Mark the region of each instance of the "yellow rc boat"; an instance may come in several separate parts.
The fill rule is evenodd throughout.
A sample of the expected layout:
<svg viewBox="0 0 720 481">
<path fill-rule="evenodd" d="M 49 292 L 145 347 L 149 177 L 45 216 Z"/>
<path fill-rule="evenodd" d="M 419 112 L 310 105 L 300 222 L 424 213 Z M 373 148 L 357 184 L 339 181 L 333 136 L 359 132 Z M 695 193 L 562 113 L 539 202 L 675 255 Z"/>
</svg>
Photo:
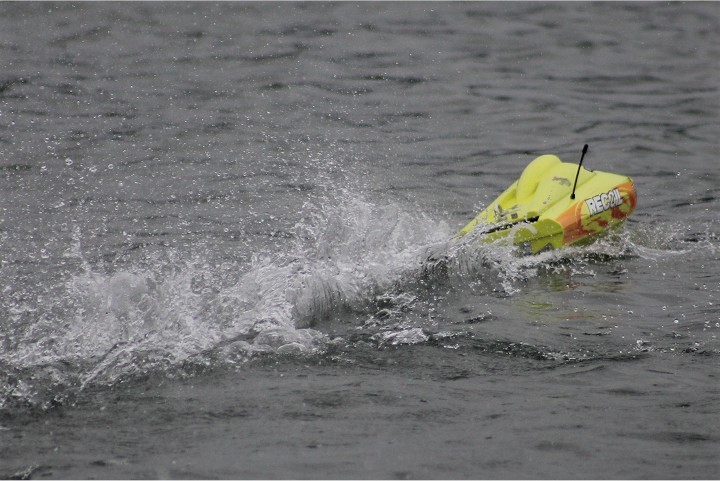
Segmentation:
<svg viewBox="0 0 720 481">
<path fill-rule="evenodd" d="M 458 232 L 455 238 L 459 239 L 471 233 L 485 242 L 508 241 L 519 246 L 526 252 L 533 253 L 588 241 L 622 224 L 636 207 L 637 195 L 632 180 L 627 176 L 604 172 L 587 170 L 581 165 L 589 146 L 585 144 L 579 164 L 562 162 L 556 155 L 542 155 L 531 162 L 524 170 L 518 180 L 511 185 L 494 201 Z"/>
</svg>

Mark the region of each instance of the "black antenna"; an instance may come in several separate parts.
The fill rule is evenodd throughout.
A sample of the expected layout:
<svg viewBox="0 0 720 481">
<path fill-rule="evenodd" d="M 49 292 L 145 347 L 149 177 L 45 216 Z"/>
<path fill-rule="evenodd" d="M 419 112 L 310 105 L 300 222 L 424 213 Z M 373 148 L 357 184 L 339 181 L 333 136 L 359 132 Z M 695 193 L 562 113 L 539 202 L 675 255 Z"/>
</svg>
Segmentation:
<svg viewBox="0 0 720 481">
<path fill-rule="evenodd" d="M 588 144 L 585 144 L 583 148 L 581 158 L 579 163 L 573 188 L 570 198 L 574 200 L 575 198 L 575 192 L 579 176 L 580 171 L 584 157 L 588 150 Z"/>
</svg>

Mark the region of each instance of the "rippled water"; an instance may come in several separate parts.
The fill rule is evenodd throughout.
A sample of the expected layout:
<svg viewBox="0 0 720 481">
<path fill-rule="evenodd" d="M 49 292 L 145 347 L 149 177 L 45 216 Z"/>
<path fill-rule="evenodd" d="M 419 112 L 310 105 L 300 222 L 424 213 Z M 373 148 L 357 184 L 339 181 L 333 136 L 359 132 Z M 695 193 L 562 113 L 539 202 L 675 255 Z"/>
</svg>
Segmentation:
<svg viewBox="0 0 720 481">
<path fill-rule="evenodd" d="M 0 477 L 444 478 L 646 477 L 707 478 L 718 474 L 720 344 L 719 123 L 720 7 L 715 3 L 5 3 L 0 5 L 0 322 Z M 590 144 L 586 167 L 631 175 L 638 190 L 639 207 L 621 231 L 590 246 L 522 257 L 509 248 L 468 243 L 450 250 L 444 242 L 517 177 L 528 162 L 546 152 L 577 162 L 583 143 Z M 443 270 L 422 264 L 430 251 L 450 256 Z"/>
</svg>

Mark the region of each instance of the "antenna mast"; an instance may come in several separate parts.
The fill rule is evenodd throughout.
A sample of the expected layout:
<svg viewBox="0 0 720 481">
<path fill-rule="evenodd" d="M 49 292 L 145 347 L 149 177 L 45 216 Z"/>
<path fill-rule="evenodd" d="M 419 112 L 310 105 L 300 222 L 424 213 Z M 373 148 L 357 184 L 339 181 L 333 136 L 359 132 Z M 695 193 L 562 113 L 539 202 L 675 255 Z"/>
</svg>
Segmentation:
<svg viewBox="0 0 720 481">
<path fill-rule="evenodd" d="M 575 199 L 575 192 L 579 176 L 580 171 L 584 157 L 588 150 L 588 144 L 585 144 L 583 148 L 581 158 L 579 163 L 573 188 L 570 198 L 573 200 Z"/>
</svg>

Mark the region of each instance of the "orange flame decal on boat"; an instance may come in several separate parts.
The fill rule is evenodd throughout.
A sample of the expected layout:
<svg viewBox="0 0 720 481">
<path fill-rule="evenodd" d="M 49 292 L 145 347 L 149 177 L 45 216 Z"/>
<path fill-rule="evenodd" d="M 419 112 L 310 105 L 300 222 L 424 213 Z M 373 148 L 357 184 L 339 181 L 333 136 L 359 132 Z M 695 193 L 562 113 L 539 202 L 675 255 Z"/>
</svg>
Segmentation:
<svg viewBox="0 0 720 481">
<path fill-rule="evenodd" d="M 570 244 L 586 237 L 600 233 L 612 224 L 617 224 L 625 220 L 636 207 L 637 195 L 632 182 L 626 182 L 615 187 L 620 193 L 621 202 L 617 205 L 612 205 L 597 213 L 591 212 L 587 199 L 572 204 L 568 209 L 558 216 L 556 220 L 563 228 L 565 244 Z M 583 217 L 583 210 L 587 210 L 587 214 Z M 590 203 L 595 202 L 590 199 Z"/>
</svg>

